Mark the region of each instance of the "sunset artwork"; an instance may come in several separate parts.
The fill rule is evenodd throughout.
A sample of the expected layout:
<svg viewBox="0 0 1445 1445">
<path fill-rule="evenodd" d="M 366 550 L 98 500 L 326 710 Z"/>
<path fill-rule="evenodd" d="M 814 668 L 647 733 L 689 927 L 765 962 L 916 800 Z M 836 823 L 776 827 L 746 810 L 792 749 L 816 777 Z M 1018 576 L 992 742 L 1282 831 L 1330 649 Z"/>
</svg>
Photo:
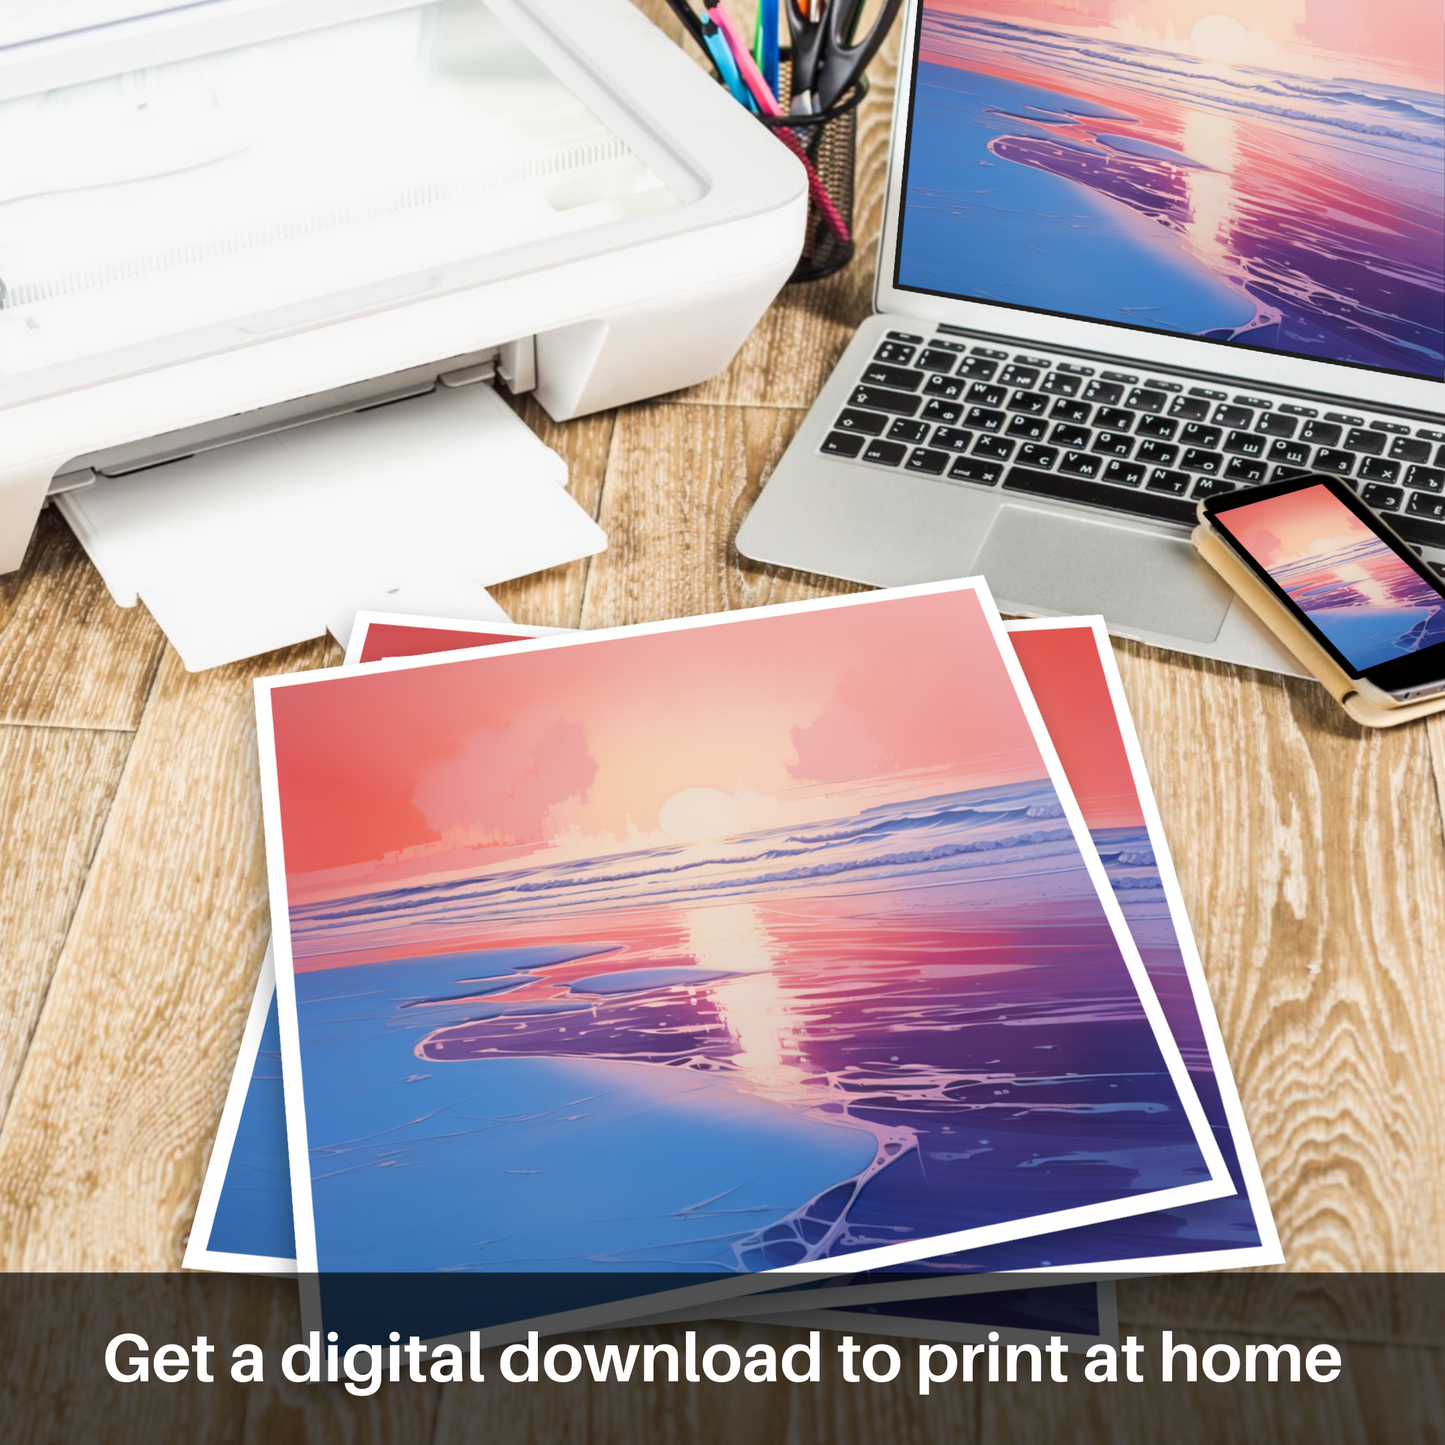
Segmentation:
<svg viewBox="0 0 1445 1445">
<path fill-rule="evenodd" d="M 1218 520 L 1348 662 L 1361 671 L 1445 643 L 1445 594 L 1388 546 L 1322 484 L 1228 509 Z"/>
<path fill-rule="evenodd" d="M 1445 193 L 1442 11 L 1436 0 L 1130 0 L 923 0 L 896 281 L 903 287 L 1144 327 L 1435 378 L 1445 376 Z"/>
<path fill-rule="evenodd" d="M 301 1267 L 328 1270 L 552 1271 L 732 1275 L 841 1259 L 862 1267 L 1222 1195 L 1233 1188 L 1073 807 L 1061 793 L 987 604 L 968 583 L 649 628 L 588 641 L 553 641 L 261 684 L 259 715 L 267 773 L 278 983 Z M 1112 826 L 1131 827 L 1134 804 L 1104 766 L 1078 784 L 1116 802 Z"/>
</svg>

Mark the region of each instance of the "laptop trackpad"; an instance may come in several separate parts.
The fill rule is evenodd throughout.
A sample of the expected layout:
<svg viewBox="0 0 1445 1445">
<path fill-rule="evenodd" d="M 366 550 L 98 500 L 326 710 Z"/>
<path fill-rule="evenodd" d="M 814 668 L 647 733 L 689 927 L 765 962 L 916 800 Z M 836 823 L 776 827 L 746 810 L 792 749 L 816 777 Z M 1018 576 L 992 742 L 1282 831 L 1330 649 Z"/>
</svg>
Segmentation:
<svg viewBox="0 0 1445 1445">
<path fill-rule="evenodd" d="M 1109 623 L 1125 629 L 1167 634 L 1202 643 L 1215 640 L 1231 605 L 1232 593 L 1198 557 L 1187 540 L 1148 535 L 1106 522 L 1064 517 L 1042 509 L 1005 505 L 990 529 L 976 564 L 1005 612 L 1010 604 L 1064 614 L 1102 613 Z"/>
</svg>

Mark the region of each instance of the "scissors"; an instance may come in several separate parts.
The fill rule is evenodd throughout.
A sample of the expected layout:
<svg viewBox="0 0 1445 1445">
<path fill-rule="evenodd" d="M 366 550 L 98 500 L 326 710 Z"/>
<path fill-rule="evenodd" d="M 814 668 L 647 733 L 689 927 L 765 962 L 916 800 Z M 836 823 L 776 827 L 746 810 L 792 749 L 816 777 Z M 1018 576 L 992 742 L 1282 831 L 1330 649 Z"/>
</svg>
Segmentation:
<svg viewBox="0 0 1445 1445">
<path fill-rule="evenodd" d="M 860 40 L 858 30 L 866 0 L 787 0 L 787 12 L 792 44 L 793 101 L 790 109 L 794 114 L 826 111 L 860 76 L 882 44 L 900 8 L 902 0 L 884 0 L 872 25 Z"/>
</svg>

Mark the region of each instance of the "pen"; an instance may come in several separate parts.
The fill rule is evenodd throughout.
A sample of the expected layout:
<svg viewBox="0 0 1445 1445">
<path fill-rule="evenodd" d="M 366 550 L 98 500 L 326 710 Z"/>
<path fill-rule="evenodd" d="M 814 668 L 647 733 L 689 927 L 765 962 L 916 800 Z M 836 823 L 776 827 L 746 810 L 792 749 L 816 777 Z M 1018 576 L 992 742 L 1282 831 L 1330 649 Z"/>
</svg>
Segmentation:
<svg viewBox="0 0 1445 1445">
<path fill-rule="evenodd" d="M 733 49 L 740 77 L 749 90 L 760 112 L 774 119 L 782 118 L 786 114 L 766 85 L 733 22 L 718 0 L 708 0 L 708 16 L 716 18 L 717 27 L 724 39 Z M 774 132 L 802 163 L 807 174 L 810 196 L 819 211 L 844 244 L 851 243 L 851 232 L 824 185 L 801 140 L 793 130 L 787 127 L 774 127 Z"/>
</svg>

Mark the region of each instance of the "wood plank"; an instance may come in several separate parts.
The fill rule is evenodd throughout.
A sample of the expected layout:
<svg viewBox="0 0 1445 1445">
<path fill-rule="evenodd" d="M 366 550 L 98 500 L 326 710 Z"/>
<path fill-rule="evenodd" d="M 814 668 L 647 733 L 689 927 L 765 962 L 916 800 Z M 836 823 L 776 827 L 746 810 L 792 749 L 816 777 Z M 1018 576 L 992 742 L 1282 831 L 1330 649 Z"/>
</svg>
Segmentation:
<svg viewBox="0 0 1445 1445">
<path fill-rule="evenodd" d="M 545 444 L 553 448 L 566 460 L 569 470 L 568 493 L 594 517 L 598 517 L 613 431 L 614 412 L 606 412 L 564 423 L 554 422 L 531 396 L 505 398 Z M 583 592 L 592 559 L 588 558 L 495 586 L 488 590 L 516 622 L 537 626 L 577 627 L 581 613 Z"/>
<path fill-rule="evenodd" d="M 93 729 L 134 730 L 164 643 L 158 628 L 144 607 L 118 608 L 67 526 L 53 507 L 44 510 L 22 569 L 0 577 L 0 723 L 38 724 Z"/>
<path fill-rule="evenodd" d="M 570 1384 L 508 1385 L 500 1376 L 497 1351 L 484 1356 L 487 1384 L 447 1387 L 432 1445 L 456 1445 L 479 1438 L 557 1442 L 626 1441 L 639 1445 L 684 1441 L 691 1445 L 856 1445 L 885 1441 L 898 1445 L 971 1445 L 979 1439 L 976 1403 L 970 1395 L 921 1400 L 905 1372 L 891 1384 L 844 1384 L 836 1367 L 838 1335 L 822 1335 L 820 1383 L 687 1382 L 620 1385 L 594 1382 L 588 1376 Z M 712 1344 L 727 1343 L 742 1353 L 755 1344 L 769 1344 L 777 1352 L 807 1339 L 803 1332 L 753 1324 L 716 1322 L 696 1326 L 698 1356 Z M 573 1345 L 616 1343 L 625 1351 L 632 1345 L 671 1343 L 681 1354 L 684 1332 L 676 1326 L 609 1329 L 567 1338 Z"/>
<path fill-rule="evenodd" d="M 1115 645 L 1290 1268 L 1298 1270 L 1438 1270 L 1445 1267 L 1445 1077 L 1438 1068 L 1439 1040 L 1445 1033 L 1445 973 L 1439 966 L 1439 939 L 1445 935 L 1445 850 L 1425 728 L 1359 729 L 1316 685 L 1121 643 Z"/>
<path fill-rule="evenodd" d="M 800 412 L 656 403 L 627 408 L 618 414 L 599 520 L 609 534 L 609 550 L 594 560 L 587 582 L 582 626 L 596 628 L 864 590 L 838 580 L 744 563 L 732 546 L 736 530 L 801 419 Z"/>
<path fill-rule="evenodd" d="M 1365 1345 L 1347 1346 L 1345 1372 L 1333 1383 L 1213 1383 L 1200 1374 L 1192 1385 L 1180 1375 L 1168 1384 L 1159 1379 L 1159 1331 L 1120 1321 L 1121 1337 L 1133 1332 L 1146 1346 L 1143 1383 L 1092 1384 L 1083 1378 L 1082 1361 L 1072 1361 L 1068 1385 L 999 1384 L 976 1386 L 984 1411 L 980 1438 L 989 1445 L 1022 1440 L 1046 1440 L 1061 1445 L 1155 1445 L 1166 1439 L 1174 1445 L 1213 1445 L 1221 1441 L 1267 1441 L 1274 1445 L 1394 1445 L 1401 1441 L 1441 1441 L 1441 1358 L 1438 1352 Z M 1258 1336 L 1175 1330 L 1174 1339 L 1201 1352 L 1217 1342 L 1239 1350 L 1261 1342 Z"/>
<path fill-rule="evenodd" d="M 0 838 L 4 839 L 6 865 L 0 883 L 0 938 L 5 939 L 5 965 L 0 971 L 0 1121 L 4 1116 L 32 1036 L 132 740 L 129 733 L 11 726 L 0 728 Z"/>
<path fill-rule="evenodd" d="M 119 786 L 0 1134 L 0 1269 L 177 1269 L 268 930 L 251 682 L 254 676 L 315 666 L 328 652 L 320 643 L 201 674 L 187 674 L 168 648 Z"/>
</svg>

